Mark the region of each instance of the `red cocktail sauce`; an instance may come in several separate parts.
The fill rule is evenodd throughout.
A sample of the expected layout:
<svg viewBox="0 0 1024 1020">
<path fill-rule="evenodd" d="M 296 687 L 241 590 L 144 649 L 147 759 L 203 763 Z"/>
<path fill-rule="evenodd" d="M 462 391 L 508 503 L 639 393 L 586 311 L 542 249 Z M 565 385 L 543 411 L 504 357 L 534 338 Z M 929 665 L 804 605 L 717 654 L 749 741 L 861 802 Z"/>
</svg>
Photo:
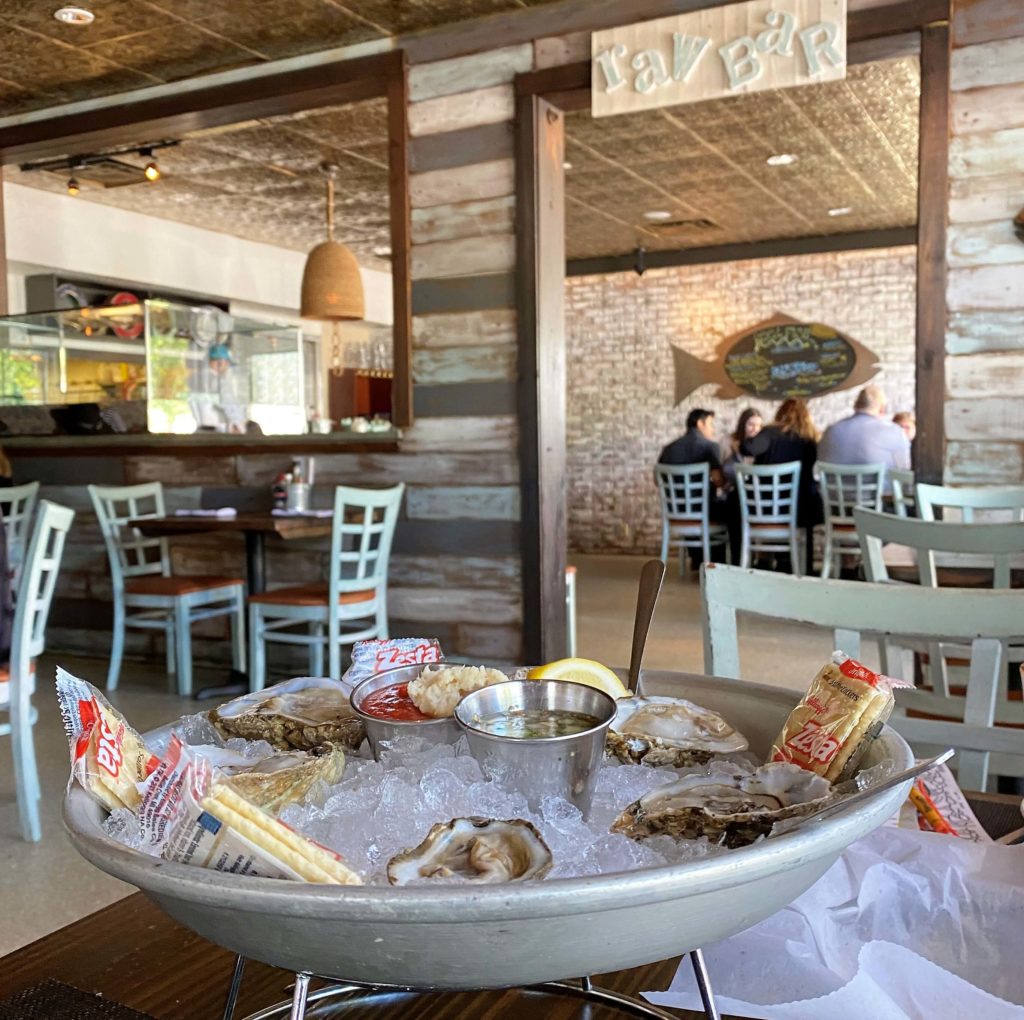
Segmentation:
<svg viewBox="0 0 1024 1020">
<path fill-rule="evenodd" d="M 421 712 L 408 695 L 408 683 L 397 683 L 372 692 L 359 705 L 360 709 L 368 715 L 385 720 L 409 722 L 418 721 L 427 721 L 434 718 Z"/>
</svg>

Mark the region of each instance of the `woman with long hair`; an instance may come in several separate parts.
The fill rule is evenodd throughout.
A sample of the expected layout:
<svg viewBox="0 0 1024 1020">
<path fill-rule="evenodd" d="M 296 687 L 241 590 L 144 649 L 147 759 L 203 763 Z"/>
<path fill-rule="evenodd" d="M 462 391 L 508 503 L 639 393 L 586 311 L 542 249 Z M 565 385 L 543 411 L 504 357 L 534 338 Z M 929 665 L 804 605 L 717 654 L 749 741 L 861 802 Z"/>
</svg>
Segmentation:
<svg viewBox="0 0 1024 1020">
<path fill-rule="evenodd" d="M 742 445 L 746 440 L 753 439 L 761 430 L 763 423 L 762 415 L 756 408 L 747 407 L 739 416 L 735 430 L 721 442 L 721 456 L 723 472 L 730 486 L 736 486 L 736 465 L 742 463 L 750 463 L 752 458 L 743 454 Z"/>
<path fill-rule="evenodd" d="M 782 402 L 776 412 L 774 421 L 755 436 L 742 444 L 743 453 L 754 458 L 754 464 L 776 464 L 799 461 L 801 465 L 797 512 L 798 527 L 806 529 L 806 568 L 808 573 L 813 573 L 813 527 L 823 522 L 823 510 L 819 491 L 813 473 L 820 434 L 812 420 L 806 402 L 798 398 L 788 398 Z"/>
</svg>

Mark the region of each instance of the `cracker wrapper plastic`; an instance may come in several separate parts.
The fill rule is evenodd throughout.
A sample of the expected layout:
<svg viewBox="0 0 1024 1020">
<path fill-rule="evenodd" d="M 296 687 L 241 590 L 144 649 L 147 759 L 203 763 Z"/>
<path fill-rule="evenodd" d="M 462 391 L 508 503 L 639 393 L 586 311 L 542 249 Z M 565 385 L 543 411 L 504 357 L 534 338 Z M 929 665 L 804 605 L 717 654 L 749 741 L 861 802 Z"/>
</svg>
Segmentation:
<svg viewBox="0 0 1024 1020">
<path fill-rule="evenodd" d="M 56 683 L 58 700 L 71 752 L 71 781 L 77 780 L 100 804 L 111 811 L 122 807 L 136 812 L 142 799 L 137 785 L 145 781 L 158 765 L 159 759 L 150 752 L 142 738 L 93 686 L 58 668 Z"/>
<path fill-rule="evenodd" d="M 440 662 L 444 659 L 438 639 L 416 638 L 392 638 L 388 639 L 373 639 L 355 642 L 352 649 L 350 665 L 341 681 L 353 687 L 370 676 L 392 668 Z"/>
<path fill-rule="evenodd" d="M 873 672 L 841 652 L 834 652 L 831 661 L 820 670 L 807 693 L 790 715 L 773 745 L 769 760 L 791 762 L 835 782 L 851 779 L 871 741 L 875 739 L 894 708 L 893 687 L 903 683 Z"/>
</svg>

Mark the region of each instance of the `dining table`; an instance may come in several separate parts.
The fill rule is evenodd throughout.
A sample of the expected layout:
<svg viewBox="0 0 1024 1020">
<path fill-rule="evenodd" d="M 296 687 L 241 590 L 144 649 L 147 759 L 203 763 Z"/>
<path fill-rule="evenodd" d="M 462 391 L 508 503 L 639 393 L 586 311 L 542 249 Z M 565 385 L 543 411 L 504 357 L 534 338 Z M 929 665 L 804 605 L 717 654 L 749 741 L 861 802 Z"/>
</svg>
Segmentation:
<svg viewBox="0 0 1024 1020">
<path fill-rule="evenodd" d="M 272 536 L 285 540 L 331 536 L 333 525 L 333 515 L 315 512 L 276 514 L 270 511 L 258 512 L 239 512 L 232 515 L 216 516 L 208 514 L 180 514 L 129 520 L 129 525 L 148 537 L 170 537 L 192 534 L 215 534 L 240 533 L 244 535 L 247 591 L 251 596 L 266 591 L 266 539 Z"/>
<path fill-rule="evenodd" d="M 222 1017 L 236 957 L 179 925 L 138 892 L 11 953 L 0 961 L 0 1019 L 5 1020 L 28 1017 L 74 1017 L 78 1020 L 211 1020 Z M 470 1020 L 529 1017 L 533 1020 L 615 1020 L 627 1014 L 618 1009 L 523 988 L 493 991 L 410 993 L 399 990 L 372 996 L 355 993 L 332 1005 L 310 1010 L 310 1017 L 336 1016 L 361 1020 L 424 1020 L 429 1017 L 443 1017 L 447 1020 Z M 233 1020 L 243 1020 L 286 1000 L 290 1004 L 295 974 L 248 960 L 243 973 Z M 594 978 L 600 986 L 632 996 L 669 987 L 681 959 L 677 958 Z M 671 1014 L 683 1020 L 700 1020 L 703 1014 L 678 1009 Z M 312 983 L 311 1004 L 315 1003 L 317 983 Z M 95 1012 L 86 1012 L 91 998 Z M 75 1013 L 76 994 L 81 998 Z"/>
</svg>

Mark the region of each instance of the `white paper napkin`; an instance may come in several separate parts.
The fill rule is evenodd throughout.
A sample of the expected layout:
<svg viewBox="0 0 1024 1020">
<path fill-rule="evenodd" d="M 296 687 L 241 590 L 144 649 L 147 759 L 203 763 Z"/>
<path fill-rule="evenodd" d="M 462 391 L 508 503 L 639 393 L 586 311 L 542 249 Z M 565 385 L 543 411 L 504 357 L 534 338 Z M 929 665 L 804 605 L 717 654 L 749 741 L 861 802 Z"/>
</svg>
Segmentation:
<svg viewBox="0 0 1024 1020">
<path fill-rule="evenodd" d="M 215 517 L 213 518 L 229 518 L 237 516 L 237 508 L 226 507 L 207 509 L 199 508 L 191 508 L 179 509 L 175 511 L 175 516 Z"/>
<path fill-rule="evenodd" d="M 1024 847 L 977 843 L 938 834 L 883 827 L 849 847 L 821 880 L 789 906 L 749 930 L 703 949 L 711 980 L 721 1012 L 764 1020 L 817 1020 L 824 1017 L 861 1016 L 881 1020 L 1024 1020 L 1024 969 L 1018 962 L 1024 904 Z M 695 1009 L 701 1008 L 689 960 L 684 960 L 669 991 L 644 993 L 648 1000 L 662 1006 Z"/>
</svg>

